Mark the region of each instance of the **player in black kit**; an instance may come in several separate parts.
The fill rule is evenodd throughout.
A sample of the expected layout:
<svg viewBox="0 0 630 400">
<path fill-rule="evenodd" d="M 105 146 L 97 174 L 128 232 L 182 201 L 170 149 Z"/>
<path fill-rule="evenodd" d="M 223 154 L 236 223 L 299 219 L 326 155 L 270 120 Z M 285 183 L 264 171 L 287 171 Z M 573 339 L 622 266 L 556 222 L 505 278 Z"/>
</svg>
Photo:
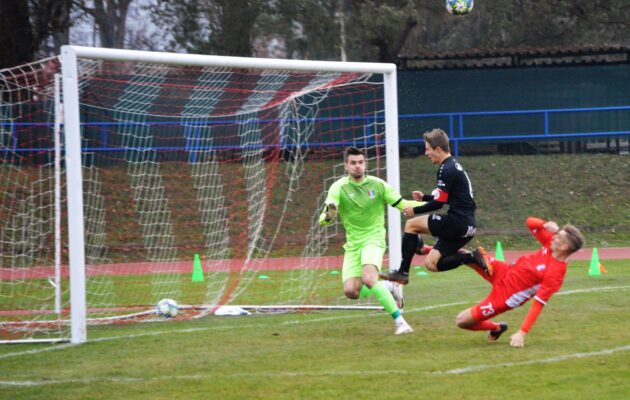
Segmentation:
<svg viewBox="0 0 630 400">
<path fill-rule="evenodd" d="M 408 284 L 410 265 L 414 254 L 426 254 L 425 265 L 429 270 L 434 272 L 451 270 L 463 264 L 477 264 L 488 273 L 484 257 L 485 253 L 482 248 L 469 252 L 462 249 L 474 236 L 476 231 L 475 211 L 476 205 L 473 199 L 472 185 L 462 165 L 451 155 L 448 135 L 440 128 L 424 133 L 425 154 L 435 165 L 440 165 L 437 175 L 437 187 L 430 196 L 417 190 L 412 193 L 414 200 L 427 202 L 419 207 L 407 207 L 402 211 L 408 218 L 402 240 L 402 260 L 399 270 L 380 273 L 380 278 L 404 284 Z M 421 237 L 423 233 L 439 238 L 433 247 L 424 245 Z M 414 215 L 428 213 L 442 208 L 445 204 L 449 205 L 448 214 L 428 214 L 414 217 Z"/>
</svg>

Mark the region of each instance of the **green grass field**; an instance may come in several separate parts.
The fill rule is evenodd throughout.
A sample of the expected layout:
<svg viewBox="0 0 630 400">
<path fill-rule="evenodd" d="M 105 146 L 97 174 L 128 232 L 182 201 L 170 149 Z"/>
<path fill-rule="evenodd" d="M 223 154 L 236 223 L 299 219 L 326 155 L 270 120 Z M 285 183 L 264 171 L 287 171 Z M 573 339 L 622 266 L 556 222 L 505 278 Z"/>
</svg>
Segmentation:
<svg viewBox="0 0 630 400">
<path fill-rule="evenodd" d="M 598 277 L 587 277 L 588 261 L 571 262 L 563 290 L 553 297 L 528 336 L 525 349 L 515 349 L 508 346 L 509 335 L 518 328 L 530 304 L 499 318 L 510 323 L 510 330 L 496 343 L 487 343 L 484 332 L 469 332 L 456 328 L 454 320 L 459 311 L 472 305 L 488 293 L 489 285 L 465 266 L 453 272 L 414 276 L 406 291 L 406 317 L 415 329 L 413 334 L 397 337 L 393 335 L 393 322 L 382 312 L 334 311 L 236 317 L 209 317 L 194 321 L 132 324 L 88 327 L 88 343 L 76 347 L 68 344 L 10 345 L 0 346 L 0 398 L 13 399 L 251 399 L 339 399 L 362 398 L 387 399 L 512 399 L 625 399 L 630 398 L 630 260 L 603 261 L 608 273 Z"/>
</svg>

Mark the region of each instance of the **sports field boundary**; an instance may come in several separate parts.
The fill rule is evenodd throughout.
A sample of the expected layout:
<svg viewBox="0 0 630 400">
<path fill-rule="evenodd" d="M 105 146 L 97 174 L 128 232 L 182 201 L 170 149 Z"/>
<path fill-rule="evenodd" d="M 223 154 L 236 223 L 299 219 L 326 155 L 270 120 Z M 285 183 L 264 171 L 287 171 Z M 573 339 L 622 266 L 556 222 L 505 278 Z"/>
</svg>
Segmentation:
<svg viewBox="0 0 630 400">
<path fill-rule="evenodd" d="M 343 256 L 326 256 L 314 258 L 318 262 L 305 262 L 304 258 L 295 257 L 269 258 L 261 261 L 257 260 L 246 261 L 242 259 L 220 260 L 202 260 L 202 268 L 204 272 L 230 272 L 303 269 L 316 269 L 327 270 L 340 269 L 343 262 Z M 160 263 L 144 262 L 95 265 L 89 265 L 88 276 L 115 275 L 140 275 L 165 273 L 188 273 L 192 271 L 193 260 L 188 261 L 176 261 Z M 0 268 L 0 281 L 10 281 L 34 279 L 47 279 L 55 274 L 53 267 L 33 267 L 16 270 L 4 268 Z M 630 247 L 612 247 L 608 248 L 598 248 L 598 256 L 600 260 L 630 259 Z M 506 262 L 512 262 L 524 255 L 531 254 L 532 250 L 525 250 L 511 251 L 507 250 L 503 252 Z M 590 260 L 593 253 L 593 248 L 580 250 L 572 255 L 569 261 L 582 260 Z M 424 264 L 424 256 L 416 255 L 413 260 L 412 264 Z M 61 276 L 66 279 L 69 274 L 68 266 L 61 266 Z M 384 259 L 384 265 L 389 265 L 389 260 L 387 255 Z M 222 267 L 213 267 L 213 265 L 221 265 Z M 490 250 L 489 254 L 494 255 Z"/>
</svg>

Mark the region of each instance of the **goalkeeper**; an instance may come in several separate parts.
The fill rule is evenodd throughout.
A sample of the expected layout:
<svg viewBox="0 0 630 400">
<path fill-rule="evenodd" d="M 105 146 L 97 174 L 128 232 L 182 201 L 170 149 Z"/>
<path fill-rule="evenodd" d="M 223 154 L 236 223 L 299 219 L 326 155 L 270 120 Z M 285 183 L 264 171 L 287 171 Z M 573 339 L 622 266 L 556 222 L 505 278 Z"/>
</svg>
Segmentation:
<svg viewBox="0 0 630 400">
<path fill-rule="evenodd" d="M 373 295 L 384 308 L 394 319 L 396 327 L 395 335 L 413 332 L 412 328 L 400 314 L 403 303 L 402 286 L 396 283 L 387 281 L 379 281 L 379 275 L 386 246 L 386 233 L 384 215 L 386 203 L 402 211 L 406 203 L 398 192 L 381 179 L 366 175 L 366 161 L 364 152 L 356 147 L 347 147 L 344 152 L 344 168 L 348 175 L 334 182 L 329 189 L 324 209 L 319 218 L 320 225 L 324 226 L 333 223 L 338 213 L 346 232 L 346 242 L 344 246 L 344 255 L 342 275 L 344 291 L 348 298 L 357 299 Z"/>
</svg>

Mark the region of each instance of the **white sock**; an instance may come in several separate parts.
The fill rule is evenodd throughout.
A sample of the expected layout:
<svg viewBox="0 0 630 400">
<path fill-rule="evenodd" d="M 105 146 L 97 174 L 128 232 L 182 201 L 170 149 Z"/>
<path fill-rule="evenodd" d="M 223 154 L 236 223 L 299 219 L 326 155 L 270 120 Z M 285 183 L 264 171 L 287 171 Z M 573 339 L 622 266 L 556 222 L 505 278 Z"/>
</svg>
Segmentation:
<svg viewBox="0 0 630 400">
<path fill-rule="evenodd" d="M 382 280 L 380 281 L 382 284 L 388 291 L 393 292 L 393 284 L 395 284 L 391 281 L 386 280 Z"/>
</svg>

